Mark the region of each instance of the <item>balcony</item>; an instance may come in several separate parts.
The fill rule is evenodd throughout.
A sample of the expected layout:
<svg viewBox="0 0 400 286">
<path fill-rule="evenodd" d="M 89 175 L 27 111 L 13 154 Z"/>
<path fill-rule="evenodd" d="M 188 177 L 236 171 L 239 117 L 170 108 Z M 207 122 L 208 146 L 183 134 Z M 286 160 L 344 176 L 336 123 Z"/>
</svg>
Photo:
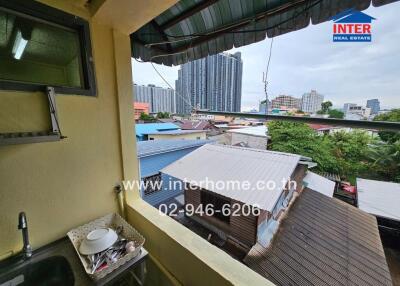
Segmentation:
<svg viewBox="0 0 400 286">
<path fill-rule="evenodd" d="M 24 84 L 17 84 L 9 78 L 11 72 L 3 72 L 0 87 L 0 133 L 29 135 L 36 134 L 51 134 L 51 140 L 38 136 L 26 144 L 0 146 L 0 223 L 2 234 L 0 241 L 0 259 L 15 255 L 21 250 L 20 235 L 16 227 L 16 221 L 19 211 L 24 210 L 29 216 L 33 247 L 38 248 L 65 236 L 68 230 L 110 212 L 121 212 L 126 218 L 146 239 L 145 247 L 150 255 L 147 285 L 273 285 L 274 284 L 168 216 L 163 216 L 154 208 L 140 198 L 138 190 L 124 190 L 124 196 L 116 199 L 114 187 L 124 180 L 139 180 L 139 169 L 136 151 L 134 112 L 132 106 L 132 74 L 140 72 L 131 68 L 132 44 L 135 40 L 132 34 L 175 4 L 175 0 L 157 1 L 126 0 L 68 1 L 41 0 L 36 3 L 44 4 L 73 16 L 68 31 L 79 25 L 78 37 L 85 35 L 86 44 L 75 48 L 86 50 L 92 48 L 92 54 L 83 54 L 82 70 L 86 72 L 76 86 L 67 88 L 58 82 L 52 84 L 61 85 L 55 89 L 54 101 L 49 101 L 47 83 L 33 84 L 39 78 L 46 81 L 55 74 L 48 73 L 41 76 L 34 72 L 24 73 Z M 15 1 L 25 13 L 30 13 L 30 4 L 25 1 Z M 10 11 L 10 1 L 0 0 L 1 13 Z M 275 14 L 288 8 L 286 4 L 281 7 L 275 7 L 271 13 Z M 8 31 L 0 34 L 1 53 L 6 49 L 2 44 L 3 34 L 8 35 Z M 52 15 L 51 20 L 57 23 L 65 18 Z M 0 17 L 0 25 L 11 20 L 7 17 Z M 50 14 L 47 6 L 38 14 Z M 85 24 L 75 22 L 75 16 L 79 17 Z M 195 7 L 193 12 L 201 10 L 203 4 Z M 17 140 L 12 143 L 27 143 L 27 140 Z M 390 130 L 399 126 L 386 124 Z M 52 47 L 50 40 L 44 44 Z M 62 48 L 56 56 L 63 55 Z M 175 63 L 181 59 L 172 58 Z M 46 60 L 44 66 L 49 66 Z"/>
</svg>

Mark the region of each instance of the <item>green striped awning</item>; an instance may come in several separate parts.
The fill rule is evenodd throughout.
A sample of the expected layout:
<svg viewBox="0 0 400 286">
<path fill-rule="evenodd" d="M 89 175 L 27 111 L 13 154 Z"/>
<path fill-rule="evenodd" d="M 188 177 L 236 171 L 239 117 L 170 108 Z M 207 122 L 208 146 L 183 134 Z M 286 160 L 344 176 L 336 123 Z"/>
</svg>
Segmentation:
<svg viewBox="0 0 400 286">
<path fill-rule="evenodd" d="M 330 20 L 332 16 L 351 8 L 361 11 L 367 9 L 370 5 L 379 6 L 399 0 L 284 0 L 182 0 L 173 6 L 131 35 L 132 49 L 132 56 L 146 62 L 152 62 L 170 66 L 180 64 L 231 49 L 264 40 L 266 36 L 270 38 L 307 27 L 310 23 L 317 24 Z"/>
</svg>

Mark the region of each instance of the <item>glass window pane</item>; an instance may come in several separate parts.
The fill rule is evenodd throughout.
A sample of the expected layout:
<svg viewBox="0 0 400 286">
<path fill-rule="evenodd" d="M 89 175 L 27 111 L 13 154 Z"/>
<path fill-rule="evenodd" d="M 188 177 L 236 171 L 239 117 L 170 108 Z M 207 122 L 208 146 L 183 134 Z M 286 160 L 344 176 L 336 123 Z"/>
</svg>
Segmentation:
<svg viewBox="0 0 400 286">
<path fill-rule="evenodd" d="M 80 88 L 84 87 L 79 32 L 67 28 L 55 25 L 36 19 L 15 14 L 12 12 L 0 10 L 0 79 L 2 80 L 26 83 L 41 84 L 52 86 L 58 86 Z"/>
</svg>

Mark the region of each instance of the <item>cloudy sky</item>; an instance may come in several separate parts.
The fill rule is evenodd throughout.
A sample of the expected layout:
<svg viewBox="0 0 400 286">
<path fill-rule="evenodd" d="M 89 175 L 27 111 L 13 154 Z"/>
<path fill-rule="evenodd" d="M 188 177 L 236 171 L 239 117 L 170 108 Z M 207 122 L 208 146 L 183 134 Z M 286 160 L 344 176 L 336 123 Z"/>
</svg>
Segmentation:
<svg viewBox="0 0 400 286">
<path fill-rule="evenodd" d="M 299 97 L 305 92 L 314 89 L 325 96 L 325 100 L 331 100 L 335 107 L 342 107 L 344 102 L 352 102 L 365 105 L 368 98 L 379 98 L 382 108 L 400 107 L 400 27 L 396 11 L 400 11 L 400 2 L 387 5 L 377 8 L 371 7 L 364 12 L 378 19 L 372 23 L 372 43 L 332 43 L 332 22 L 328 22 L 314 26 L 312 25 L 304 29 L 274 38 L 269 74 L 269 81 L 268 90 L 270 99 L 282 93 Z M 238 51 L 242 53 L 243 64 L 242 111 L 247 111 L 253 108 L 258 108 L 258 104 L 265 96 L 262 75 L 266 68 L 270 39 L 229 51 L 234 52 Z M 138 84 L 153 84 L 166 87 L 166 83 L 158 76 L 150 64 L 145 64 L 132 60 L 133 68 L 134 82 Z M 178 67 L 155 66 L 173 87 L 177 78 Z"/>
</svg>

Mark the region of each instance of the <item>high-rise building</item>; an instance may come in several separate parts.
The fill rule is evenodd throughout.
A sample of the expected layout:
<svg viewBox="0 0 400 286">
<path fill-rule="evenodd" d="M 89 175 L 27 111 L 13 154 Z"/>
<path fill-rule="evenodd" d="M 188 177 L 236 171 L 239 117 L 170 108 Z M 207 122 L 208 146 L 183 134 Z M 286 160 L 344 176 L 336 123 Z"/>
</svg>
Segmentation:
<svg viewBox="0 0 400 286">
<path fill-rule="evenodd" d="M 273 99 L 272 98 L 271 104 L 273 109 L 277 108 L 286 107 L 290 109 L 300 109 L 300 102 L 301 102 L 299 98 L 296 98 L 292 96 L 286 95 L 280 95 Z"/>
<path fill-rule="evenodd" d="M 311 90 L 311 92 L 303 94 L 301 102 L 301 110 L 308 113 L 315 113 L 320 110 L 321 110 L 321 105 L 324 99 L 324 96 L 320 94 L 315 90 Z"/>
<path fill-rule="evenodd" d="M 178 73 L 178 79 L 175 83 L 176 88 L 176 112 L 179 114 L 189 114 L 193 108 L 208 109 L 214 111 L 240 112 L 241 102 L 242 80 L 242 69 L 243 65 L 240 52 L 234 54 L 222 53 L 210 56 L 187 63 L 182 65 Z"/>
<path fill-rule="evenodd" d="M 371 100 L 367 100 L 367 104 L 366 106 L 367 108 L 371 108 L 371 114 L 378 114 L 380 110 L 380 103 L 378 99 L 369 99 Z"/>
<path fill-rule="evenodd" d="M 140 85 L 134 84 L 134 92 L 135 102 L 149 103 L 149 113 L 167 112 L 171 113 L 175 113 L 175 95 L 173 89 L 167 88 L 158 87 L 154 85 L 150 84 L 146 86 L 144 85 Z"/>
</svg>

